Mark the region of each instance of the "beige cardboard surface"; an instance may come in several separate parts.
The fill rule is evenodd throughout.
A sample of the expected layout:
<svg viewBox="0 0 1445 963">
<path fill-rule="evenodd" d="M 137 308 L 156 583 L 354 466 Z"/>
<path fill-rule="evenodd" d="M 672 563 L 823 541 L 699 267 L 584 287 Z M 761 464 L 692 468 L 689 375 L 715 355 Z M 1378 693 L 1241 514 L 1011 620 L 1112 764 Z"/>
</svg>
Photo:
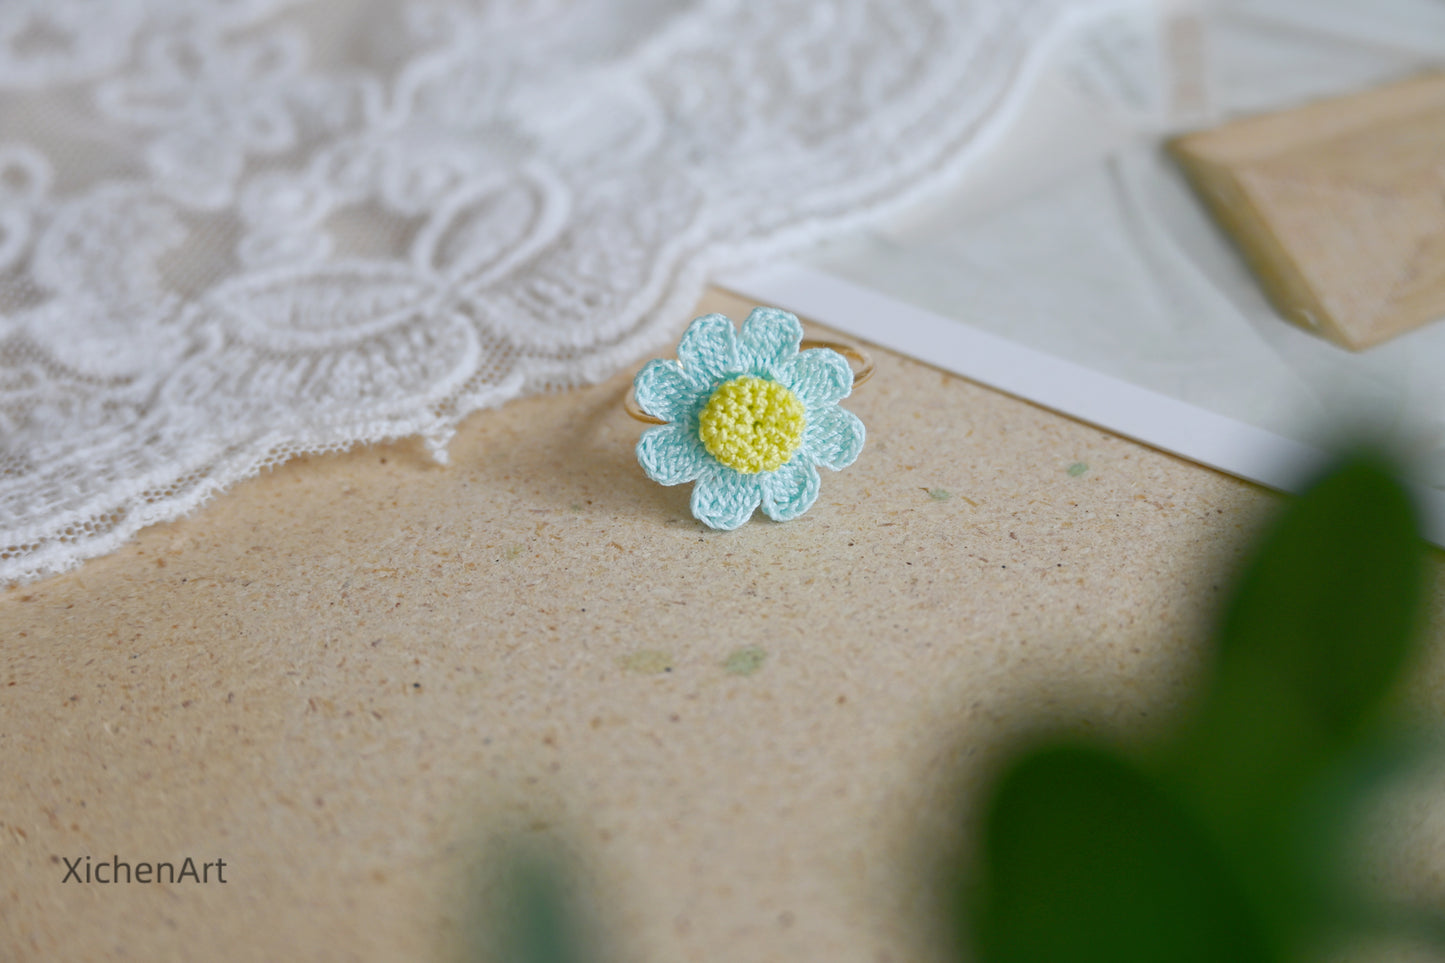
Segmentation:
<svg viewBox="0 0 1445 963">
<path fill-rule="evenodd" d="M 791 524 L 756 518 L 732 534 L 705 530 L 688 512 L 688 486 L 661 488 L 643 477 L 632 451 L 642 429 L 621 410 L 630 374 L 590 389 L 524 400 L 467 420 L 443 468 L 411 442 L 295 462 L 236 487 L 193 518 L 147 531 L 123 550 L 62 577 L 0 593 L 0 959 L 457 960 L 467 958 L 477 887 L 497 831 L 562 841 L 603 919 L 598 958 L 646 961 L 900 963 L 941 958 L 926 926 L 925 856 L 953 837 L 991 752 L 1040 717 L 1131 740 L 1147 738 L 1180 707 L 1223 585 L 1276 496 L 883 352 L 874 379 L 845 404 L 868 424 L 868 445 L 852 469 L 825 475 L 818 505 Z M 111 885 L 63 883 L 66 859 L 225 862 L 225 882 Z M 1438 888 L 1441 847 L 1414 841 L 1393 871 Z M 1438 657 L 1418 675 L 1420 702 L 1429 710 L 1442 676 Z M 749 306 L 716 292 L 701 307 L 741 319 Z M 1440 807 L 1421 804 L 1401 818 L 1418 832 Z"/>
</svg>

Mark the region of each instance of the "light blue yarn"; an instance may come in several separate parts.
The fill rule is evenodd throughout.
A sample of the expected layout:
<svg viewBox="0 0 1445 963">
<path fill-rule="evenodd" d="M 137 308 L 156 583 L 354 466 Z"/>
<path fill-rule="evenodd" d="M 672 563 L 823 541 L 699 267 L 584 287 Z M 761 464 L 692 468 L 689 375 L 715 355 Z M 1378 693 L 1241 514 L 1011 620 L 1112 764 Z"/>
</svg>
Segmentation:
<svg viewBox="0 0 1445 963">
<path fill-rule="evenodd" d="M 635 397 L 640 409 L 669 423 L 645 431 L 637 446 L 638 461 L 649 478 L 667 486 L 695 482 L 690 503 L 694 516 L 712 528 L 731 531 L 746 522 L 759 506 L 774 521 L 787 521 L 802 516 L 815 502 L 820 489 L 819 465 L 837 471 L 853 463 L 864 446 L 865 430 L 861 420 L 837 404 L 851 393 L 854 375 L 845 357 L 827 348 L 799 351 L 803 330 L 796 316 L 775 308 L 753 309 L 739 335 L 730 319 L 717 313 L 695 318 L 679 343 L 677 360 L 652 360 L 634 378 Z M 718 386 L 745 374 L 778 382 L 793 391 L 804 405 L 806 426 L 801 444 L 781 467 L 771 472 L 743 473 L 722 464 L 709 454 L 699 437 L 697 419 Z"/>
</svg>

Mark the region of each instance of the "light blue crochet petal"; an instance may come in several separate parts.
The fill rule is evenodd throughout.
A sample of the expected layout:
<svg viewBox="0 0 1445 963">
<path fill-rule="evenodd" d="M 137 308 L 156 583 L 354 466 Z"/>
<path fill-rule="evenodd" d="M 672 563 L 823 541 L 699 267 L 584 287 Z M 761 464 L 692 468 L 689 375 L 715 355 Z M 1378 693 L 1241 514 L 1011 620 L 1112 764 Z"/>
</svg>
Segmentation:
<svg viewBox="0 0 1445 963">
<path fill-rule="evenodd" d="M 759 307 L 753 310 L 743 325 L 739 342 L 739 354 L 745 370 L 751 374 L 772 378 L 777 377 L 785 365 L 797 354 L 803 334 L 801 324 L 795 316 L 779 309 Z"/>
<path fill-rule="evenodd" d="M 856 460 L 864 445 L 866 433 L 863 423 L 852 413 L 836 406 L 828 406 L 809 419 L 804 435 L 802 447 L 816 464 L 836 470 L 844 469 Z"/>
<path fill-rule="evenodd" d="M 755 474 L 742 474 L 714 463 L 698 480 L 692 492 L 691 505 L 693 515 L 713 529 L 734 530 L 748 520 L 761 501 L 760 476 Z"/>
<path fill-rule="evenodd" d="M 795 457 L 775 471 L 761 474 L 762 506 L 765 513 L 777 522 L 788 521 L 803 515 L 816 501 L 820 488 L 820 479 L 817 470 L 808 459 Z"/>
<path fill-rule="evenodd" d="M 826 405 L 834 405 L 851 392 L 853 377 L 852 369 L 841 354 L 826 348 L 816 348 L 803 351 L 780 372 L 780 380 L 795 392 L 804 403 L 809 415 Z"/>
<path fill-rule="evenodd" d="M 671 360 L 654 359 L 646 364 L 634 377 L 634 394 L 639 407 L 647 413 L 670 422 L 686 422 L 702 399 L 700 391 L 685 378 L 678 362 Z"/>
<path fill-rule="evenodd" d="M 710 314 L 695 319 L 683 336 L 678 348 L 678 358 L 684 376 L 697 388 L 711 388 L 721 381 L 741 373 L 741 366 L 738 354 L 735 329 L 731 320 L 720 314 Z"/>
<path fill-rule="evenodd" d="M 669 424 L 647 430 L 639 440 L 636 450 L 639 462 L 649 478 L 664 485 L 676 485 L 696 480 L 714 463 L 688 425 Z"/>
</svg>

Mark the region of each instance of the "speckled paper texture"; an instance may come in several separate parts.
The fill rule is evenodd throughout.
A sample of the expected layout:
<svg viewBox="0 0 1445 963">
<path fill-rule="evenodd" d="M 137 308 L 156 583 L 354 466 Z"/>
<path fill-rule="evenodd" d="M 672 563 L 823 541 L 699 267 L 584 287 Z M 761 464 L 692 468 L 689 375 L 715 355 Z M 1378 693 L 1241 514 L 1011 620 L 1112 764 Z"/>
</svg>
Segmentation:
<svg viewBox="0 0 1445 963">
<path fill-rule="evenodd" d="M 642 427 L 623 414 L 626 374 L 591 389 L 525 400 L 468 420 L 443 468 L 412 442 L 295 462 L 225 493 L 194 518 L 147 531 L 121 551 L 70 574 L 0 594 L 0 957 L 9 960 L 468 960 L 491 838 L 500 831 L 557 841 L 575 864 L 598 921 L 598 960 L 882 963 L 944 959 L 928 919 L 927 856 L 959 835 L 988 761 L 1017 732 L 1047 721 L 1122 740 L 1148 740 L 1181 706 L 1228 575 L 1278 497 L 882 352 L 876 376 L 847 402 L 868 425 L 868 444 L 852 469 L 826 477 L 819 503 L 802 519 L 714 533 L 690 517 L 687 490 L 647 482 L 632 453 Z M 225 860 L 226 882 L 110 885 L 63 882 L 68 859 Z M 1426 833 L 1390 869 L 1428 893 L 1442 849 Z M 1443 677 L 1438 657 L 1419 673 L 1419 702 L 1429 708 Z M 742 318 L 749 305 L 716 295 L 699 307 Z M 1406 813 L 1412 832 L 1427 831 L 1438 804 Z"/>
</svg>

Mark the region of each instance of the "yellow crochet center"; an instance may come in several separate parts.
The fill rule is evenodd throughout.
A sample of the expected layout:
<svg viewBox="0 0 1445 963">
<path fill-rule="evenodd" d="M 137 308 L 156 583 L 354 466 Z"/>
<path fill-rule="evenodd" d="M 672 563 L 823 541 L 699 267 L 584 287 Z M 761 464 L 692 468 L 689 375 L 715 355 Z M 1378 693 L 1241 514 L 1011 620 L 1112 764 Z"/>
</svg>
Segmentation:
<svg viewBox="0 0 1445 963">
<path fill-rule="evenodd" d="M 699 435 L 706 449 L 720 463 L 741 473 L 749 474 L 775 470 L 787 462 L 802 442 L 806 422 L 804 406 L 796 394 L 781 384 L 753 376 L 741 376 L 718 386 L 699 415 Z"/>
</svg>

